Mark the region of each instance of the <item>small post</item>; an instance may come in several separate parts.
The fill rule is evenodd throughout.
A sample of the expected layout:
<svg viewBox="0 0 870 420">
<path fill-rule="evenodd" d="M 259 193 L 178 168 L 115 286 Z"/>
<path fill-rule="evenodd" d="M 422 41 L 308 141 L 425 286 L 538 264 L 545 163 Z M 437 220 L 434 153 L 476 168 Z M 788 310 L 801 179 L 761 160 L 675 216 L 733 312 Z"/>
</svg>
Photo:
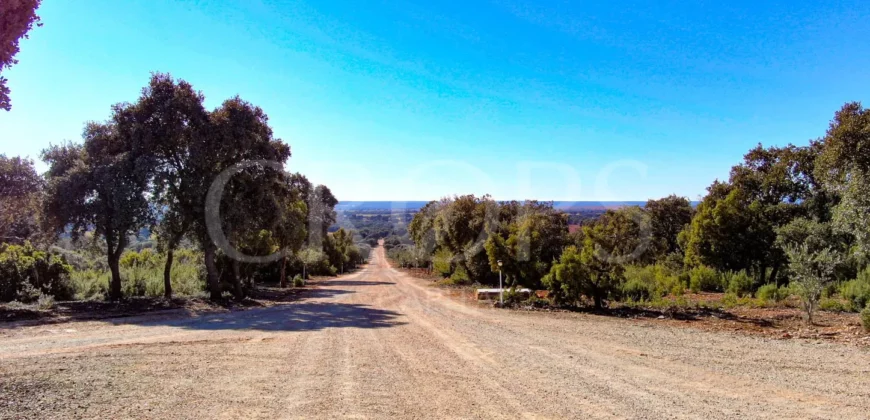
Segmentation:
<svg viewBox="0 0 870 420">
<path fill-rule="evenodd" d="M 497 264 L 499 268 L 499 285 L 500 301 L 500 305 L 503 306 L 503 296 L 502 275 L 502 267 L 503 263 L 500 259 L 499 261 L 498 259 Z"/>
</svg>

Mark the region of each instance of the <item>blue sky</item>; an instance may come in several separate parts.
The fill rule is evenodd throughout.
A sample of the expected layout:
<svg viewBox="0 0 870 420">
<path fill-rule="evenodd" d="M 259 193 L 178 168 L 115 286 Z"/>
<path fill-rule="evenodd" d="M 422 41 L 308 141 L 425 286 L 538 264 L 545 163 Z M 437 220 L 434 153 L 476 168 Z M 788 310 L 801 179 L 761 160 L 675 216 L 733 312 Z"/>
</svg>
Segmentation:
<svg viewBox="0 0 870 420">
<path fill-rule="evenodd" d="M 498 199 L 641 200 L 676 193 L 696 199 L 714 179 L 727 177 L 728 171 L 754 145 L 802 144 L 823 134 L 835 110 L 848 100 L 866 101 L 870 92 L 870 3 L 797 1 L 768 4 L 764 2 L 605 2 L 598 4 L 512 0 L 325 2 L 265 1 L 46 1 L 39 12 L 45 24 L 21 44 L 20 63 L 4 73 L 12 90 L 13 111 L 0 113 L 0 153 L 37 157 L 42 148 L 65 139 L 79 141 L 84 121 L 106 119 L 112 103 L 135 100 L 151 71 L 171 72 L 204 92 L 210 109 L 236 93 L 265 109 L 277 136 L 288 142 L 294 152 L 288 168 L 330 186 L 340 200 L 426 200 L 456 193 L 490 193 Z"/>
</svg>

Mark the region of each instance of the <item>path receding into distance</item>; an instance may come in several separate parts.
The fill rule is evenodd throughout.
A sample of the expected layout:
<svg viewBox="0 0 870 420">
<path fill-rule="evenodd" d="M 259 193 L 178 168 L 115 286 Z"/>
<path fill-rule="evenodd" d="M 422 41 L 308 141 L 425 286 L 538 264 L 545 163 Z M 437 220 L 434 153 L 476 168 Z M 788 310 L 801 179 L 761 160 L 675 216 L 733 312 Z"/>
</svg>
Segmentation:
<svg viewBox="0 0 870 420">
<path fill-rule="evenodd" d="M 380 247 L 366 267 L 357 272 L 321 282 L 304 299 L 274 307 L 196 316 L 177 314 L 13 328 L 0 324 L 0 418 L 144 417 L 149 418 L 753 418 L 866 418 L 870 413 L 870 352 L 846 345 L 795 340 L 781 341 L 582 314 L 518 312 L 474 306 L 452 299 L 442 291 L 390 268 Z"/>
</svg>

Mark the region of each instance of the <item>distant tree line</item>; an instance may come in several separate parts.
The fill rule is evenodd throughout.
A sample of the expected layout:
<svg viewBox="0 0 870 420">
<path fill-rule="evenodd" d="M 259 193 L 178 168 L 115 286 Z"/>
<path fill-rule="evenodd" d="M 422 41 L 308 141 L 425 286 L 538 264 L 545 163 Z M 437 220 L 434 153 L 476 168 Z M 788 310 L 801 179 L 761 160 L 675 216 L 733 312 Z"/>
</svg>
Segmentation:
<svg viewBox="0 0 870 420">
<path fill-rule="evenodd" d="M 378 241 L 385 238 L 385 246 L 389 249 L 397 241 L 408 238 L 407 224 L 412 220 L 415 210 L 382 210 L 368 209 L 366 210 L 348 210 L 338 211 L 337 223 L 329 229 L 334 230 L 341 228 L 354 231 L 358 236 L 359 241 L 365 242 L 372 247 L 378 246 Z"/>
</svg>

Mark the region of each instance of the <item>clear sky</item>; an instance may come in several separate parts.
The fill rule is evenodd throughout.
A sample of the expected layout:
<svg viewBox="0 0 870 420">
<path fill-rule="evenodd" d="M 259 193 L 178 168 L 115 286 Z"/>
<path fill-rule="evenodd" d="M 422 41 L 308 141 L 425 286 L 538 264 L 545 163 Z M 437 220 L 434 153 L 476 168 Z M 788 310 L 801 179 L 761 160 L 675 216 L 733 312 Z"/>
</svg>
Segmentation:
<svg viewBox="0 0 870 420">
<path fill-rule="evenodd" d="M 643 200 L 675 193 L 697 199 L 714 179 L 727 177 L 729 169 L 753 145 L 803 144 L 823 134 L 834 111 L 847 101 L 868 101 L 870 86 L 870 1 L 710 2 L 538 2 L 519 0 L 294 2 L 286 1 L 45 0 L 39 12 L 45 25 L 21 43 L 20 64 L 4 73 L 12 90 L 13 111 L 0 113 L 0 153 L 37 157 L 42 148 L 65 139 L 79 141 L 84 121 L 107 119 L 112 103 L 135 100 L 152 71 L 171 72 L 204 92 L 210 109 L 235 94 L 265 109 L 277 136 L 288 142 L 294 153 L 288 167 L 332 188 L 339 200 L 426 200 L 456 193 L 491 193 L 496 199 Z"/>
</svg>

